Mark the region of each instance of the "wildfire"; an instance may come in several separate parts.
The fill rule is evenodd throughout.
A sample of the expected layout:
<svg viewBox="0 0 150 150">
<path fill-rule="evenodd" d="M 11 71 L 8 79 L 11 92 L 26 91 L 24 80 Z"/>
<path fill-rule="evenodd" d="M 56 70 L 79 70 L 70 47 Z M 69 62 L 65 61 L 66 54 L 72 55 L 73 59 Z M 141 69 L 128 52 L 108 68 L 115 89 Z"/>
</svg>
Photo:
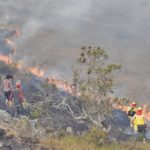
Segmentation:
<svg viewBox="0 0 150 150">
<path fill-rule="evenodd" d="M 35 75 L 39 77 L 43 77 L 44 75 L 44 71 L 43 70 L 39 70 L 39 69 L 35 67 L 32 67 L 28 68 L 29 71 L 30 72 L 34 75 Z"/>
<path fill-rule="evenodd" d="M 10 55 L 0 55 L 0 61 L 6 63 L 6 64 L 10 64 L 17 68 L 18 69 L 22 69 L 22 68 L 30 72 L 34 75 L 39 77 L 43 77 L 44 75 L 44 71 L 39 69 L 38 67 L 30 67 L 26 69 L 24 68 L 22 63 L 13 61 L 10 57 Z M 4 44 L 7 44 L 12 47 L 11 53 L 9 54 L 15 54 L 16 52 L 15 43 L 8 38 L 6 38 L 4 42 L 6 43 Z M 19 30 L 15 30 L 13 33 L 13 35 L 20 36 L 21 34 L 21 32 Z"/>
<path fill-rule="evenodd" d="M 142 109 L 143 107 L 143 113 L 145 120 L 150 121 L 150 111 L 149 107 L 150 109 L 149 105 L 145 105 L 147 104 L 143 105 Z M 119 109 L 125 112 L 127 112 L 128 108 L 128 106 L 117 104 L 119 103 L 113 103 L 113 108 L 115 109 Z"/>
<path fill-rule="evenodd" d="M 2 55 L 0 55 L 0 61 L 1 61 L 7 64 L 11 64 L 12 63 L 12 59 L 8 56 Z"/>
<path fill-rule="evenodd" d="M 0 56 L 0 61 L 10 65 L 11 63 L 11 65 L 14 64 L 12 65 L 18 69 L 22 69 L 22 64 L 18 62 L 13 62 L 13 60 L 9 57 L 11 56 L 1 55 Z"/>
<path fill-rule="evenodd" d="M 53 84 L 57 86 L 55 87 L 62 89 L 67 92 L 71 94 L 75 95 L 75 88 L 70 84 L 65 81 L 58 79 L 53 78 L 55 77 L 49 77 L 48 79 L 48 83 L 51 84 Z M 17 63 L 12 60 L 10 56 L 2 55 L 0 55 L 0 61 L 5 63 L 8 64 L 14 64 L 15 67 L 19 69 L 24 69 L 22 64 L 18 62 Z M 43 77 L 44 75 L 44 71 L 40 69 L 37 67 L 30 67 L 26 69 L 34 75 L 38 77 Z M 147 121 L 150 121 L 150 110 L 148 105 L 144 105 L 143 108 L 143 112 L 144 116 Z M 119 103 L 114 103 L 112 100 L 113 108 L 115 109 L 119 109 L 124 111 L 127 112 L 128 106 L 122 105 Z M 15 43 L 11 41 L 11 40 L 7 38 L 5 41 L 6 44 L 11 45 L 9 46 L 15 47 Z M 12 50 L 13 55 L 14 54 L 16 53 L 16 49 L 14 48 Z M 19 30 L 14 33 L 19 36 L 20 34 Z M 112 99 L 113 101 L 113 98 Z"/>
<path fill-rule="evenodd" d="M 121 105 L 117 104 L 113 104 L 113 108 L 115 109 L 119 109 L 125 112 L 127 112 L 128 106 Z"/>
<path fill-rule="evenodd" d="M 13 61 L 10 57 L 11 56 L 0 55 L 0 61 L 5 63 L 8 64 L 12 64 L 18 69 L 22 69 L 23 67 L 22 68 L 23 65 L 21 63 L 17 62 L 18 63 L 14 62 Z M 31 68 L 30 66 L 30 68 L 26 69 L 34 75 L 38 76 L 39 77 L 43 77 L 44 75 L 44 71 L 42 70 L 37 69 L 39 68 L 33 67 Z"/>
<path fill-rule="evenodd" d="M 150 110 L 148 105 L 144 105 L 143 108 L 143 113 L 145 117 L 146 120 L 150 121 Z"/>
<path fill-rule="evenodd" d="M 63 90 L 68 92 L 72 94 L 74 94 L 74 90 L 72 85 L 62 80 L 53 78 L 54 77 L 49 77 L 48 79 L 48 83 L 51 84 L 57 85 L 55 86 L 58 88 L 63 89 Z"/>
<path fill-rule="evenodd" d="M 22 64 L 18 62 L 17 62 L 15 66 L 17 69 L 22 69 Z"/>
</svg>

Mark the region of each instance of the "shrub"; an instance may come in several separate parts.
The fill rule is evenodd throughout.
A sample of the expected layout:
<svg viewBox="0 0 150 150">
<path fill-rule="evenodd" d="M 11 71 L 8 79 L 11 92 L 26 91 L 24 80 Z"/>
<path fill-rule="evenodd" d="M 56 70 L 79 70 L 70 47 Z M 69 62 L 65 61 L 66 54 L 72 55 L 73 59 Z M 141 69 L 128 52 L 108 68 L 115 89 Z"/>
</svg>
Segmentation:
<svg viewBox="0 0 150 150">
<path fill-rule="evenodd" d="M 42 107 L 37 107 L 35 108 L 30 111 L 30 115 L 31 119 L 36 119 L 41 117 L 42 113 L 43 112 Z"/>
<path fill-rule="evenodd" d="M 85 140 L 91 143 L 93 143 L 97 145 L 103 144 L 105 141 L 107 136 L 106 132 L 105 132 L 102 130 L 97 128 L 93 128 L 84 136 Z"/>
</svg>

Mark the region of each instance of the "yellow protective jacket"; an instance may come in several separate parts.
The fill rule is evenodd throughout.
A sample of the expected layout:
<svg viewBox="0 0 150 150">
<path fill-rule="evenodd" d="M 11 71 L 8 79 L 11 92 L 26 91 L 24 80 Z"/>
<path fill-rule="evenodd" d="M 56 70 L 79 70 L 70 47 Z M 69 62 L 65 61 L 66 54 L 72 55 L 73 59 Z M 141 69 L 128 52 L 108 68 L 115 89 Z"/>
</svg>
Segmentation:
<svg viewBox="0 0 150 150">
<path fill-rule="evenodd" d="M 144 119 L 144 115 L 137 115 L 135 114 L 133 118 L 134 122 L 134 124 L 139 125 L 144 125 L 145 123 Z"/>
<path fill-rule="evenodd" d="M 136 113 L 132 119 L 133 127 L 136 132 L 137 132 L 138 128 L 138 125 L 145 125 L 144 116 L 142 115 L 136 115 Z"/>
</svg>

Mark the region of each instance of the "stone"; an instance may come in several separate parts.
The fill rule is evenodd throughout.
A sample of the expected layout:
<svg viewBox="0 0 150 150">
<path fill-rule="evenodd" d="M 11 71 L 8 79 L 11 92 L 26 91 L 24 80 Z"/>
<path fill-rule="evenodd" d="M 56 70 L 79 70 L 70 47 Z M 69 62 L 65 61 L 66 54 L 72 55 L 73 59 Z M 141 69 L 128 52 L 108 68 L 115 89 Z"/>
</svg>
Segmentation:
<svg viewBox="0 0 150 150">
<path fill-rule="evenodd" d="M 71 127 L 67 127 L 66 129 L 67 133 L 72 134 L 73 134 L 73 129 Z"/>
</svg>

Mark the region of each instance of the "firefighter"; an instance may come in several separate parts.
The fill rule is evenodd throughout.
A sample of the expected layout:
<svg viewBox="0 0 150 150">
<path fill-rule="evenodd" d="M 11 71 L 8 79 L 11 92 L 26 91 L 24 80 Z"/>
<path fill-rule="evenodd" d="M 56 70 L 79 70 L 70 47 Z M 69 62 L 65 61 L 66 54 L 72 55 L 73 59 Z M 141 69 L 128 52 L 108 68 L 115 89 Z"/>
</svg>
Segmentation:
<svg viewBox="0 0 150 150">
<path fill-rule="evenodd" d="M 130 122 L 130 126 L 132 127 L 133 126 L 132 121 L 131 121 L 133 116 L 134 116 L 136 112 L 136 108 L 137 104 L 134 102 L 132 102 L 128 108 L 127 112 Z"/>
<path fill-rule="evenodd" d="M 136 111 L 136 106 L 138 105 L 134 102 L 132 102 L 128 108 L 127 113 L 129 118 L 131 118 L 135 115 Z"/>
<path fill-rule="evenodd" d="M 134 127 L 134 131 L 140 133 L 144 136 L 146 131 L 145 121 L 144 118 L 143 111 L 141 107 L 138 107 L 136 113 L 132 119 L 133 127 Z"/>
</svg>

